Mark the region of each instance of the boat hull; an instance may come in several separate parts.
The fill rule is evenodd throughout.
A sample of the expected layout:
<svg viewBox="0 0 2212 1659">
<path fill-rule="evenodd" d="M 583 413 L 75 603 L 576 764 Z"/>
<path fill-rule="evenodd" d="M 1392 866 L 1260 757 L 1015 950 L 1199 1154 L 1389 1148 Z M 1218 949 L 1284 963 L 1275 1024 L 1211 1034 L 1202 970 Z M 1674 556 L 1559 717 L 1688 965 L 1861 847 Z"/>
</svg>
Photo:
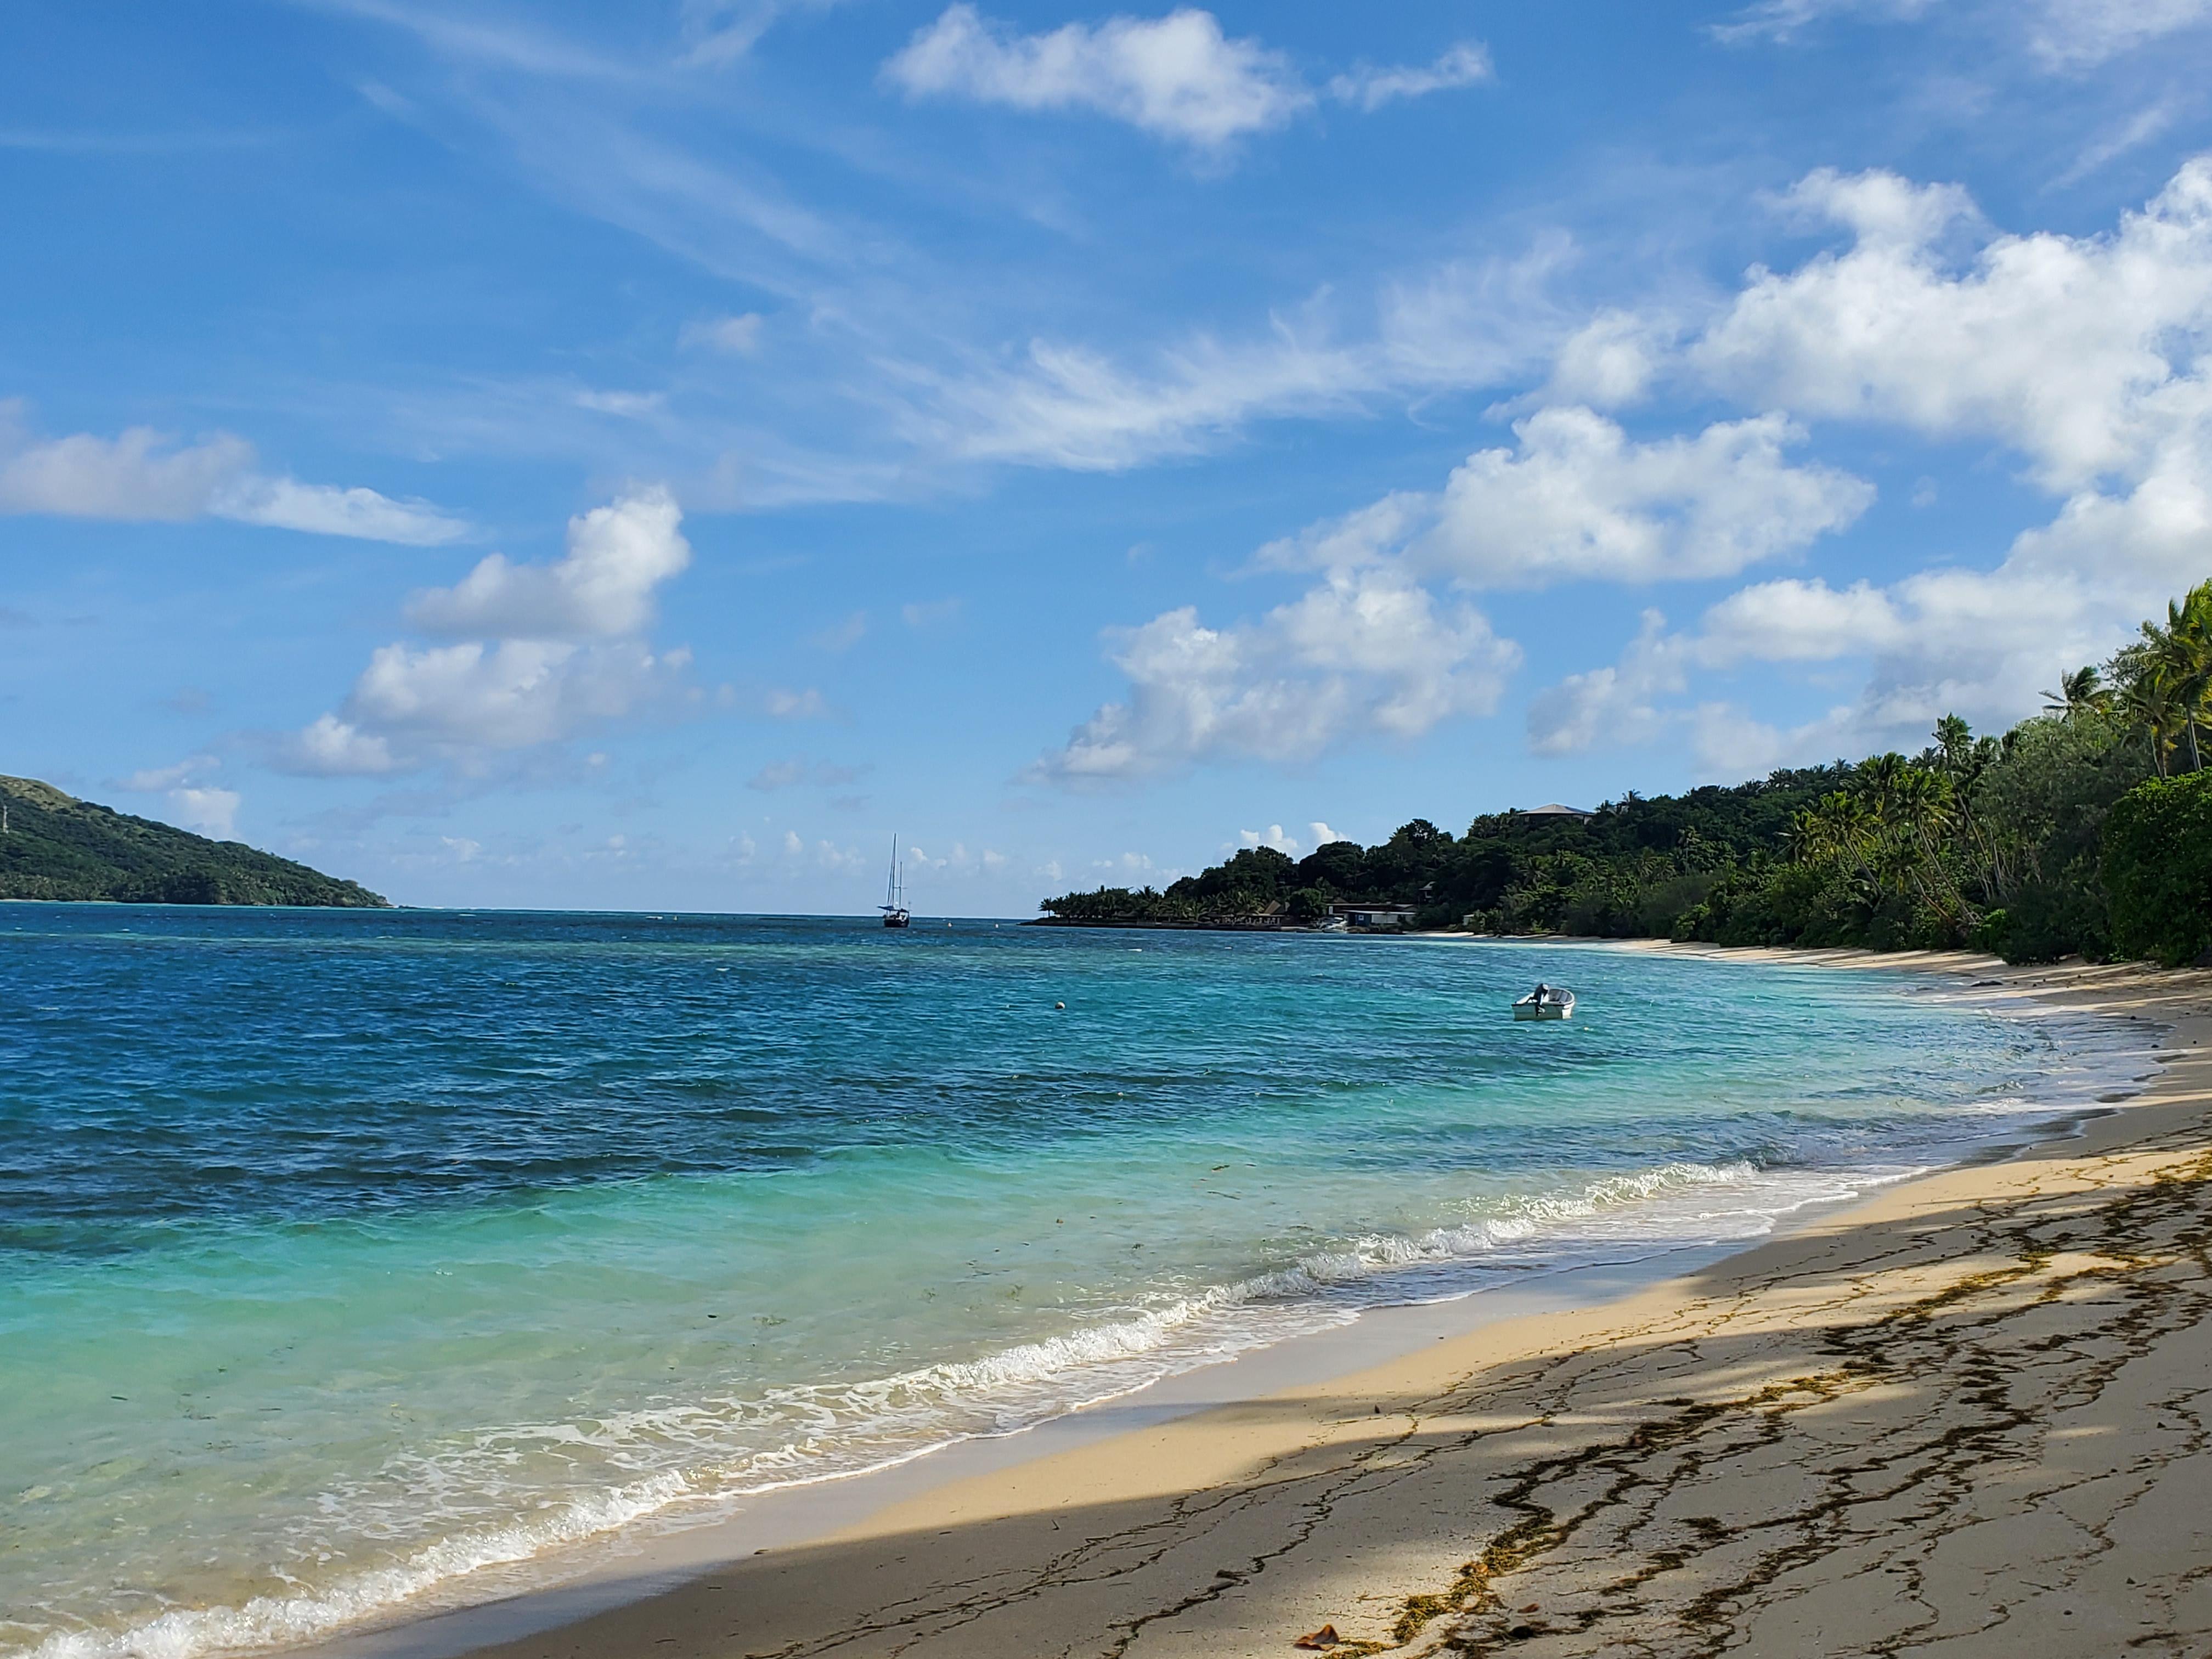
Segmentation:
<svg viewBox="0 0 2212 1659">
<path fill-rule="evenodd" d="M 1539 1006 L 1520 1003 L 1514 1005 L 1512 1012 L 1515 1021 L 1565 1021 L 1572 1017 L 1574 1005 L 1571 1002 L 1563 1004 L 1547 1004 Z"/>
</svg>

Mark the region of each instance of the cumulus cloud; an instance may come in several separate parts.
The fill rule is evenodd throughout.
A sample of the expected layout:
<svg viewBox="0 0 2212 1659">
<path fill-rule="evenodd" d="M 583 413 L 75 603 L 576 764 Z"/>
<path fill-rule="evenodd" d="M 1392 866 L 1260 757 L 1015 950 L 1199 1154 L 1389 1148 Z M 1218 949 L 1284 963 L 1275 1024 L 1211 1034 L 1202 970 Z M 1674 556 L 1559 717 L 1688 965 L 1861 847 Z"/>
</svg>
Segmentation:
<svg viewBox="0 0 2212 1659">
<path fill-rule="evenodd" d="M 1849 227 L 1852 244 L 1784 273 L 1759 270 L 1685 355 L 1720 388 L 1803 412 L 1901 425 L 1932 436 L 1994 438 L 2026 458 L 2031 477 L 2061 498 L 2054 518 L 2017 536 L 1995 568 L 1927 569 L 1884 585 L 1789 580 L 1754 584 L 1722 599 L 1685 634 L 1644 633 L 1613 664 L 1573 677 L 1538 698 L 1530 733 L 1539 748 L 1565 750 L 1671 722 L 1689 728 L 1711 765 L 1907 741 L 1946 711 L 1991 725 L 2019 718 L 2057 672 L 2106 653 L 2170 594 L 2201 579 L 2212 533 L 2212 163 L 2189 161 L 2156 198 L 2102 236 L 1990 234 L 1964 193 L 1882 174 L 1811 174 L 1787 202 Z M 1808 723 L 1777 726 L 1729 705 L 1681 705 L 1697 672 L 1820 664 L 1865 665 L 1860 690 Z M 1943 249 L 1963 235 L 1967 249 L 1953 258 Z"/>
<path fill-rule="evenodd" d="M 1644 398 L 1659 368 L 1671 331 L 1662 321 L 1607 307 L 1569 337 L 1559 349 L 1545 397 L 1547 402 L 1619 408 Z"/>
<path fill-rule="evenodd" d="M 220 842 L 234 839 L 236 816 L 243 800 L 240 792 L 211 787 L 184 787 L 167 791 L 166 797 L 172 819 L 180 826 Z"/>
<path fill-rule="evenodd" d="M 408 605 L 408 618 L 427 632 L 447 635 L 474 634 L 537 640 L 601 638 L 638 635 L 653 620 L 655 590 L 688 567 L 692 550 L 680 532 L 681 509 L 665 487 L 635 491 L 569 520 L 566 556 L 548 565 L 514 564 L 497 552 L 487 556 L 456 586 L 419 592 Z"/>
<path fill-rule="evenodd" d="M 1712 424 L 1696 435 L 1636 442 L 1616 422 L 1584 407 L 1546 408 L 1515 424 L 1518 448 L 1478 451 L 1454 471 L 1440 493 L 1401 492 L 1261 550 L 1261 562 L 1337 568 L 1397 559 L 1419 573 L 1485 587 L 1534 587 L 1576 578 L 1644 582 L 1731 574 L 1755 562 L 1796 551 L 1856 520 L 1874 498 L 1872 486 L 1835 468 L 1789 463 L 1784 450 L 1804 441 L 1805 431 L 1779 415 Z"/>
<path fill-rule="evenodd" d="M 34 438 L 25 423 L 25 404 L 16 400 L 0 404 L 0 513 L 39 514 L 126 521 L 185 521 L 209 516 L 253 525 L 410 544 L 438 545 L 468 534 L 468 524 L 424 501 L 395 500 L 366 489 L 310 484 L 258 471 L 253 446 L 234 434 L 220 434 L 188 444 L 149 428 L 130 428 L 112 440 L 85 433 L 52 439 Z"/>
<path fill-rule="evenodd" d="M 685 649 L 656 650 L 640 637 L 653 619 L 655 590 L 690 562 L 678 505 L 665 489 L 638 489 L 569 520 L 567 556 L 549 565 L 515 564 L 492 554 L 457 586 L 416 594 L 408 617 L 428 633 L 481 636 L 426 647 L 395 641 L 375 650 L 338 710 L 325 714 L 287 740 L 277 759 L 291 770 L 325 775 L 376 775 L 441 763 L 468 770 L 493 755 L 559 743 L 597 726 L 624 718 L 674 690 L 690 659 Z"/>
<path fill-rule="evenodd" d="M 1187 7 L 1155 21 L 1118 15 L 1095 27 L 1074 22 L 1048 33 L 1028 34 L 985 19 L 972 3 L 951 5 L 884 65 L 885 76 L 912 96 L 957 97 L 1029 111 L 1085 111 L 1122 121 L 1147 132 L 1204 149 L 1217 149 L 1243 136 L 1282 125 L 1314 100 L 1282 56 L 1250 40 L 1227 40 L 1212 14 Z"/>
<path fill-rule="evenodd" d="M 219 841 L 234 838 L 236 817 L 244 799 L 239 792 L 217 787 L 208 779 L 222 763 L 215 755 L 198 754 L 169 766 L 143 769 L 116 781 L 116 787 L 132 793 L 161 794 L 167 810 L 161 816 L 178 826 Z"/>
<path fill-rule="evenodd" d="M 1516 426 L 1517 447 L 1476 453 L 1439 493 L 1401 492 L 1261 550 L 1261 564 L 1376 569 L 1487 586 L 1579 576 L 1626 581 L 1732 575 L 1850 525 L 1872 499 L 1862 480 L 1787 458 L 1814 416 L 2003 444 L 2059 502 L 2055 518 L 2018 536 L 1993 568 L 1932 568 L 1882 584 L 1791 578 L 1756 582 L 1711 604 L 1694 626 L 1675 632 L 1656 611 L 1613 660 L 1568 677 L 1535 696 L 1527 714 L 1531 747 L 1552 754 L 1671 735 L 1685 738 L 1713 775 L 1912 740 L 1943 712 L 1999 725 L 2027 713 L 2057 672 L 2107 653 L 2169 593 L 2201 579 L 2212 533 L 2212 160 L 2189 161 L 2154 199 L 2100 236 L 1994 232 L 1963 191 L 1883 173 L 1812 173 L 1778 203 L 1783 212 L 1845 228 L 1849 242 L 1783 271 L 1757 267 L 1701 330 L 1664 318 L 1608 313 L 1567 339 L 1553 380 L 1632 398 L 1660 374 L 1686 376 L 1769 413 L 1641 442 L 1586 405 L 1545 406 Z M 1863 676 L 1856 691 L 1796 723 L 1698 693 L 1706 678 L 1749 670 L 1795 675 L 1809 686 Z"/>
<path fill-rule="evenodd" d="M 2142 606 L 2073 572 L 2039 568 L 2022 550 L 2026 538 L 1996 571 L 1937 570 L 1917 573 L 1886 586 L 1792 579 L 1744 587 L 1707 609 L 1695 629 L 1671 634 L 1655 611 L 1615 663 L 1570 677 L 1533 700 L 1528 721 L 1532 748 L 1555 754 L 1649 740 L 1671 729 L 1687 729 L 1705 775 L 1733 780 L 1787 761 L 1803 763 L 1843 752 L 1914 744 L 1943 714 L 1960 714 L 1978 724 L 1999 726 L 2020 717 L 2061 671 L 2101 654 L 2128 633 Z M 1680 704 L 1697 671 L 1865 662 L 1866 678 L 1859 692 L 1796 726 L 1777 726 L 1725 701 Z"/>
<path fill-rule="evenodd" d="M 2076 237 L 2056 233 L 1993 235 L 1960 264 L 1946 258 L 1942 239 L 1977 223 L 1970 200 L 1954 186 L 1917 185 L 1887 173 L 1809 175 L 1790 197 L 1792 206 L 1828 217 L 1853 232 L 1852 245 L 1784 273 L 1755 269 L 1743 290 L 1687 353 L 1692 365 L 1726 393 L 1796 414 L 1898 422 L 1931 436 L 1995 435 L 2026 454 L 2039 481 L 2064 489 L 2136 469 L 2178 427 L 2201 419 L 2207 382 L 2203 353 L 2212 318 L 2212 161 L 2189 161 L 2155 199 L 2105 235 Z"/>
<path fill-rule="evenodd" d="M 1377 68 L 1361 66 L 1329 82 L 1330 96 L 1370 112 L 1394 100 L 1423 97 L 1439 91 L 1460 89 L 1493 80 L 1494 71 L 1487 49 L 1477 42 L 1464 42 L 1453 46 L 1430 65 Z"/>
<path fill-rule="evenodd" d="M 376 775 L 401 769 L 387 737 L 366 732 L 349 721 L 327 712 L 293 737 L 282 757 L 287 769 L 318 776 Z"/>
<path fill-rule="evenodd" d="M 1546 409 L 1516 425 L 1520 449 L 1480 451 L 1455 470 L 1443 492 L 1436 522 L 1412 547 L 1416 563 L 1481 585 L 1534 586 L 1575 577 L 1639 582 L 1723 575 L 1805 545 L 1854 521 L 1874 499 L 1871 485 L 1825 465 L 1790 465 L 1783 453 L 1807 434 L 1780 415 L 1713 424 L 1696 435 L 1635 443 L 1617 424 L 1584 408 Z"/>
<path fill-rule="evenodd" d="M 1492 710 L 1521 653 L 1472 608 L 1442 606 L 1431 593 L 1389 571 L 1334 572 L 1324 583 L 1251 623 L 1216 629 L 1200 624 L 1194 607 L 1177 609 L 1119 635 L 1114 660 L 1131 681 L 1127 701 L 1104 705 L 1031 775 L 1067 785 L 1118 781 L 1179 770 L 1200 761 L 1243 758 L 1299 763 L 1357 737 L 1413 738 L 1451 715 Z"/>
</svg>

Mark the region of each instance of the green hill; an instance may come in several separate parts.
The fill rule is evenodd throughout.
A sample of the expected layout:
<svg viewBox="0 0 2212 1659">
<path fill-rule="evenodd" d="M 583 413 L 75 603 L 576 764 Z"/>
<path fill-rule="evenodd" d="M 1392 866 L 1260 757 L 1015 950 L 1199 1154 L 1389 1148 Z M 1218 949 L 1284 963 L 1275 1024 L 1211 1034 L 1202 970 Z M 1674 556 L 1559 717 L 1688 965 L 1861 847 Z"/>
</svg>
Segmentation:
<svg viewBox="0 0 2212 1659">
<path fill-rule="evenodd" d="M 217 842 L 75 798 L 39 781 L 0 775 L 0 804 L 5 804 L 6 830 L 0 836 L 0 900 L 18 899 L 368 908 L 386 907 L 388 901 L 359 885 L 233 842 Z"/>
</svg>

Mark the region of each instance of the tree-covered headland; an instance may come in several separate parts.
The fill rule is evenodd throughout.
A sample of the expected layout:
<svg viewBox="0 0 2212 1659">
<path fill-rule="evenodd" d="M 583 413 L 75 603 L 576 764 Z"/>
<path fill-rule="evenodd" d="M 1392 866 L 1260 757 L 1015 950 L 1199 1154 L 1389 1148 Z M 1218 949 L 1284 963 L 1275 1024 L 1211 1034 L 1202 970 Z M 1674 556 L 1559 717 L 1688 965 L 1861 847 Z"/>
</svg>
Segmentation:
<svg viewBox="0 0 2212 1659">
<path fill-rule="evenodd" d="M 355 883 L 331 877 L 300 864 L 231 842 L 219 842 L 82 800 L 36 780 L 0 776 L 0 806 L 4 806 L 4 830 L 0 830 L 0 900 L 59 900 L 362 908 L 385 906 L 388 901 Z"/>
<path fill-rule="evenodd" d="M 1976 735 L 1957 717 L 1942 719 L 1922 751 L 1776 772 L 1761 781 L 1645 799 L 1632 792 L 1584 820 L 1506 812 L 1477 817 L 1461 837 L 1418 818 L 1376 847 L 1331 842 L 1299 860 L 1269 848 L 1249 849 L 1163 890 L 1107 888 L 1044 900 L 1048 920 L 1072 925 L 1286 927 L 1311 925 L 1338 902 L 1414 906 L 1413 927 L 1503 933 L 1668 938 L 1727 945 L 1991 949 L 2014 961 L 2126 957 L 2180 964 L 2212 952 L 2212 580 L 2193 590 L 2106 663 L 2067 673 L 2041 713 L 2000 735 Z"/>
</svg>

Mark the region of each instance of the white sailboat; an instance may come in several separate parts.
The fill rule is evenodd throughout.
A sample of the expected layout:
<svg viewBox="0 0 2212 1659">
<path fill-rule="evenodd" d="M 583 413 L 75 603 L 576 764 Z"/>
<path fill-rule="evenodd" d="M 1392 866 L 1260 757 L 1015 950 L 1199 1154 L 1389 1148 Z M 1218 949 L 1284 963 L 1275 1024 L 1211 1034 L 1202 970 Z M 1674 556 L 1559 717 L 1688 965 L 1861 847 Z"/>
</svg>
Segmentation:
<svg viewBox="0 0 2212 1659">
<path fill-rule="evenodd" d="M 887 880 L 886 902 L 879 907 L 883 916 L 883 925 L 888 928 L 905 928 L 910 927 L 911 915 L 904 902 L 902 872 L 897 854 L 897 837 L 894 835 L 890 870 Z"/>
</svg>

